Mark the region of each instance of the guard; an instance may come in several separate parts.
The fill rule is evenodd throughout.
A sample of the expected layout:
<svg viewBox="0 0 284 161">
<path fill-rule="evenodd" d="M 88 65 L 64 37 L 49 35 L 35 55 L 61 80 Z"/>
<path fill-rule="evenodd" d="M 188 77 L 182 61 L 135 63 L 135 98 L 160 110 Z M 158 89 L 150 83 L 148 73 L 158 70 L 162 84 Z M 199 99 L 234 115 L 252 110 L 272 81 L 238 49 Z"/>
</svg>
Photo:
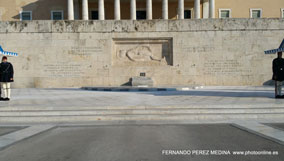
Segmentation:
<svg viewBox="0 0 284 161">
<path fill-rule="evenodd" d="M 0 71 L 1 75 L 0 79 L 1 85 L 3 92 L 4 97 L 3 98 L 2 100 L 7 101 L 9 101 L 11 96 L 11 82 L 13 82 L 14 81 L 13 76 L 14 76 L 14 72 L 13 65 L 7 61 L 7 57 L 5 56 L 3 56 L 2 61 L 0 65 Z"/>
<path fill-rule="evenodd" d="M 7 57 L 5 56 L 9 56 L 16 57 L 18 56 L 18 54 L 14 52 L 4 51 L 1 45 L 0 46 L 0 55 L 3 55 L 2 62 L 0 65 L 0 82 L 4 79 L 1 78 L 5 77 L 6 74 L 3 75 L 3 72 L 1 71 L 1 66 L 4 60 L 5 60 L 6 63 L 7 61 Z M 10 100 L 10 87 L 10 82 L 13 82 L 13 74 L 12 74 L 12 78 L 7 82 L 3 82 L 4 86 L 9 88 L 7 88 L 7 91 L 5 87 L 5 89 L 3 89 L 4 93 L 4 95 L 8 94 L 7 95 L 6 97 L 5 95 L 4 98 L 1 97 L 2 89 L 1 90 L 2 86 L 2 83 L 0 83 L 0 97 L 0 101 L 6 101 Z M 12 69 L 13 68 L 12 64 L 10 63 L 11 64 L 10 68 L 12 66 Z M 13 73 L 14 72 L 10 72 L 10 74 Z M 2 66 L 4 68 L 5 68 L 5 64 L 4 67 Z M 10 71 L 11 69 L 11 68 L 9 69 Z M 4 92 L 8 92 L 6 93 Z M 9 95 L 9 97 L 7 96 Z"/>
<path fill-rule="evenodd" d="M 282 94 L 281 96 L 282 86 L 284 83 L 284 59 L 282 57 L 282 52 L 284 52 L 284 38 L 282 42 L 279 47 L 280 48 L 265 51 L 265 54 L 273 54 L 277 53 L 277 58 L 273 60 L 273 75 L 272 80 L 276 81 L 275 82 L 275 98 L 284 98 L 284 97 Z"/>
<path fill-rule="evenodd" d="M 282 57 L 282 52 L 278 52 L 278 57 L 273 60 L 273 78 L 272 78 L 275 82 L 275 98 L 284 98 L 284 95 L 281 95 L 282 87 L 284 80 L 284 59 Z"/>
</svg>

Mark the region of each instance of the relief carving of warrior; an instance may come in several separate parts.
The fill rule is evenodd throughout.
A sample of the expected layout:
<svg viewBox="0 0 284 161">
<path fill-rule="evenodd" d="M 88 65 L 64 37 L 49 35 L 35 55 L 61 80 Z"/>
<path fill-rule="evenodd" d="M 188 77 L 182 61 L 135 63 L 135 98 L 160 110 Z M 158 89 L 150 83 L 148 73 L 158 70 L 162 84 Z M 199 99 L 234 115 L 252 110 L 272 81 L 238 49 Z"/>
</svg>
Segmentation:
<svg viewBox="0 0 284 161">
<path fill-rule="evenodd" d="M 165 57 L 161 59 L 154 56 L 150 48 L 151 47 L 145 46 L 138 46 L 128 50 L 119 50 L 119 52 L 117 54 L 118 57 L 121 58 L 127 57 L 130 61 L 136 62 L 153 61 L 161 62 L 165 61 Z"/>
</svg>

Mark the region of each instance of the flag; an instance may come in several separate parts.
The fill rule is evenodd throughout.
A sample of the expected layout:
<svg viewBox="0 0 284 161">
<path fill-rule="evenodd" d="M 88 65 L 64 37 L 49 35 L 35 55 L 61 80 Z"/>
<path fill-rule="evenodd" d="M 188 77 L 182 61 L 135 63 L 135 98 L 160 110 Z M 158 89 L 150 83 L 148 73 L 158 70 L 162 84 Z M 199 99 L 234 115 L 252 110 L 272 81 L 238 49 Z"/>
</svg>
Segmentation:
<svg viewBox="0 0 284 161">
<path fill-rule="evenodd" d="M 16 57 L 19 55 L 16 53 L 12 52 L 4 51 L 2 47 L 0 45 L 0 56 L 2 54 L 4 56 L 12 56 Z"/>
</svg>

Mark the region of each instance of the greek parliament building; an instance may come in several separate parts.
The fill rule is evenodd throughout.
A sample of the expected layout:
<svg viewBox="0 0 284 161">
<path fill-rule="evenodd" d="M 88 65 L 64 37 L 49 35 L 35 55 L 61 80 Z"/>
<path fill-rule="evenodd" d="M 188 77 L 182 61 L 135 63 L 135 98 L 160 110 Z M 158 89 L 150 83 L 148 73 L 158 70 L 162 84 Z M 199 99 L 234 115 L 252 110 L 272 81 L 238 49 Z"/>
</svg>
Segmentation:
<svg viewBox="0 0 284 161">
<path fill-rule="evenodd" d="M 12 56 L 7 59 L 13 63 L 15 71 L 15 81 L 12 88 L 40 87 L 38 88 L 98 86 L 117 86 L 133 84 L 133 80 L 140 79 L 153 86 L 184 86 L 197 85 L 238 86 L 256 86 L 271 84 L 272 72 L 272 60 L 277 56 L 273 54 L 265 54 L 264 51 L 278 48 L 284 37 L 284 0 L 0 0 L 0 41 L 1 51 L 9 51 L 9 53 L 18 53 L 17 57 Z"/>
<path fill-rule="evenodd" d="M 181 19 L 204 18 L 277 18 L 284 17 L 284 0 L 0 0 L 0 19 L 5 21 L 16 20 L 61 20 L 65 19 L 72 20 L 106 20 L 112 20 L 129 19 L 133 20 L 138 19 L 145 19 L 149 20 L 154 19 Z"/>
</svg>

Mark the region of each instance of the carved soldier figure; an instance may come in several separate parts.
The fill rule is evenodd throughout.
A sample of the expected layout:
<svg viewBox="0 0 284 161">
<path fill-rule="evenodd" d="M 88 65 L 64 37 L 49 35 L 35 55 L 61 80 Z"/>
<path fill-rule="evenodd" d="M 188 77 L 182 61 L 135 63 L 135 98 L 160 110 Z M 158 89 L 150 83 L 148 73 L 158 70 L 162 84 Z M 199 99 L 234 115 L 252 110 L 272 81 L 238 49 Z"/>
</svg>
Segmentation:
<svg viewBox="0 0 284 161">
<path fill-rule="evenodd" d="M 284 95 L 281 95 L 282 86 L 284 81 L 284 59 L 282 57 L 282 52 L 278 52 L 278 57 L 273 60 L 273 78 L 271 79 L 275 80 L 275 98 L 284 98 Z"/>
<path fill-rule="evenodd" d="M 148 62 L 153 61 L 165 64 L 167 64 L 166 57 L 158 58 L 158 57 L 154 55 L 150 48 L 151 47 L 145 46 L 136 46 L 136 47 L 126 50 L 119 50 L 117 53 L 117 57 L 122 59 L 123 58 L 127 58 L 127 60 L 129 60 L 133 62 Z"/>
<path fill-rule="evenodd" d="M 128 60 L 135 61 L 161 61 L 160 59 L 155 57 L 152 52 L 150 48 L 147 46 L 137 46 L 137 47 L 130 49 L 126 52 L 126 56 L 130 59 Z"/>
</svg>

